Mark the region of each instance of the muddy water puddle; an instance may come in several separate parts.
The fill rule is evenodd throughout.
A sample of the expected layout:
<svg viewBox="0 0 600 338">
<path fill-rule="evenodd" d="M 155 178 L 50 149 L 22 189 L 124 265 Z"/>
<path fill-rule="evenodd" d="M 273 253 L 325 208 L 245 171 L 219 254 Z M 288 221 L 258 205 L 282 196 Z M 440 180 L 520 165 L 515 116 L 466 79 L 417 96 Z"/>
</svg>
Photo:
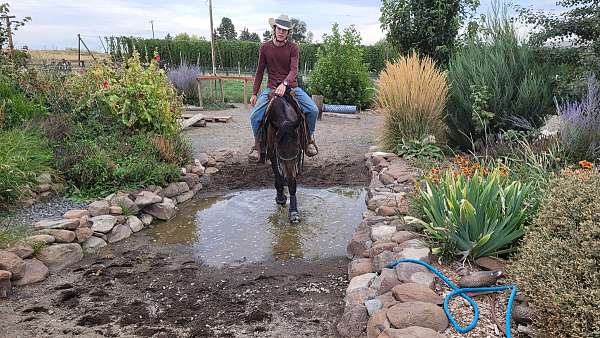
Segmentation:
<svg viewBox="0 0 600 338">
<path fill-rule="evenodd" d="M 274 189 L 248 190 L 200 198 L 181 205 L 177 217 L 170 221 L 158 225 L 151 230 L 151 235 L 156 244 L 185 244 L 191 246 L 195 257 L 200 263 L 212 266 L 234 265 L 271 260 L 285 261 L 294 258 L 316 259 L 324 257 L 345 255 L 345 248 L 366 207 L 365 202 L 365 190 L 351 187 L 322 189 L 299 188 L 297 196 L 302 219 L 299 224 L 289 224 L 287 207 L 279 207 L 274 203 L 275 193 Z"/>
</svg>

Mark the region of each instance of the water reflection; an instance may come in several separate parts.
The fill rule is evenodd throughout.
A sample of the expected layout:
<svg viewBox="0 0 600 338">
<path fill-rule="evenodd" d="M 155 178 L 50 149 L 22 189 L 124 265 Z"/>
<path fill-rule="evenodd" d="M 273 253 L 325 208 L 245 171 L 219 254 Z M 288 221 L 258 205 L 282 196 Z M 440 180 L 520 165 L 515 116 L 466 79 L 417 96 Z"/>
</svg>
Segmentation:
<svg viewBox="0 0 600 338">
<path fill-rule="evenodd" d="M 236 192 L 225 196 L 208 198 L 183 205 L 176 219 L 159 225 L 152 230 L 152 235 L 159 244 L 183 243 L 192 245 L 195 256 L 203 263 L 213 266 L 270 260 L 286 260 L 297 257 L 312 258 L 345 254 L 345 247 L 365 208 L 363 189 L 342 188 L 318 189 L 303 188 L 298 191 L 299 204 L 303 220 L 300 224 L 291 225 L 288 220 L 287 209 L 276 206 L 274 202 L 275 192 L 271 189 Z"/>
</svg>

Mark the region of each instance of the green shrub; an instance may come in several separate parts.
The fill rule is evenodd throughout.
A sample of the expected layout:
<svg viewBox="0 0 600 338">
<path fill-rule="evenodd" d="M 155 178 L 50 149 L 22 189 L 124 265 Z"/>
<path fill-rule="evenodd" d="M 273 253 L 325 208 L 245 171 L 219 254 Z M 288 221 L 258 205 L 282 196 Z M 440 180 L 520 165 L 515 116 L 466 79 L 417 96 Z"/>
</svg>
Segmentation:
<svg viewBox="0 0 600 338">
<path fill-rule="evenodd" d="M 551 88 L 546 69 L 541 65 L 536 63 L 532 50 L 521 42 L 513 25 L 505 14 L 501 15 L 496 11 L 487 18 L 484 34 L 477 39 L 472 39 L 461 49 L 454 54 L 450 61 L 448 73 L 450 85 L 446 119 L 449 129 L 449 141 L 463 149 L 470 148 L 483 140 L 486 134 L 494 134 L 501 130 L 518 129 L 524 127 L 540 127 L 544 122 L 544 118 L 552 109 Z"/>
<path fill-rule="evenodd" d="M 47 113 L 46 108 L 42 105 L 31 100 L 15 86 L 12 80 L 7 77 L 0 74 L 0 127 L 5 129 L 22 126 L 26 122 L 36 117 L 42 116 Z"/>
<path fill-rule="evenodd" d="M 516 282 L 520 290 L 528 297 L 529 303 L 535 310 L 534 324 L 548 337 L 596 337 L 600 331 L 600 311 L 597 303 L 600 298 L 600 270 L 597 265 L 600 254 L 600 197 L 598 193 L 600 186 L 600 175 L 596 173 L 585 173 L 556 180 L 541 207 L 538 215 L 525 236 L 522 244 L 508 269 L 510 275 Z"/>
<path fill-rule="evenodd" d="M 310 90 L 312 94 L 324 95 L 326 103 L 335 104 L 351 104 L 361 107 L 366 105 L 369 100 L 368 90 L 369 82 L 369 75 L 367 66 L 363 61 L 360 43 L 361 38 L 354 26 L 347 27 L 341 35 L 338 25 L 334 24 L 332 28 L 332 33 L 324 36 L 324 42 L 317 52 L 317 61 L 314 69 L 310 75 Z"/>
<path fill-rule="evenodd" d="M 523 184 L 506 178 L 503 169 L 494 169 L 486 176 L 486 169 L 478 169 L 470 176 L 463 174 L 469 170 L 462 167 L 462 171 L 445 170 L 440 177 L 430 178 L 425 182 L 425 188 L 420 193 L 418 205 L 422 206 L 428 223 L 424 229 L 432 238 L 441 244 L 441 252 L 445 257 L 459 255 L 475 259 L 484 256 L 510 251 L 509 246 L 515 241 L 522 236 L 528 208 L 525 202 L 530 192 L 529 184 Z"/>
<path fill-rule="evenodd" d="M 26 131 L 14 130 L 0 131 L 0 206 L 5 206 L 17 200 L 23 196 L 26 189 L 31 187 L 35 184 L 35 180 L 38 175 L 47 172 L 52 172 L 51 164 L 52 162 L 52 152 L 45 139 Z"/>
<path fill-rule="evenodd" d="M 387 64 L 385 69 L 380 73 L 376 98 L 377 108 L 386 116 L 380 142 L 387 150 L 393 151 L 395 147 L 403 142 L 414 140 L 419 141 L 431 135 L 435 136 L 436 141 L 443 142 L 445 138 L 446 129 L 443 116 L 448 90 L 448 85 L 446 73 L 437 69 L 435 64 L 429 57 L 421 58 L 414 53 L 406 57 L 402 57 L 396 62 Z"/>
</svg>

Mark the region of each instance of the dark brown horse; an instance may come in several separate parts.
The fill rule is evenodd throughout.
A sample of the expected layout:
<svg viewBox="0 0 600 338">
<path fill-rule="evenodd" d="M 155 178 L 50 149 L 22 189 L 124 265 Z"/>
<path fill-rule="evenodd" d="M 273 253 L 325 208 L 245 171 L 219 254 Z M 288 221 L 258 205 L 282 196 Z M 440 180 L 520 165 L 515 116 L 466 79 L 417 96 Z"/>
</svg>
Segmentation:
<svg viewBox="0 0 600 338">
<path fill-rule="evenodd" d="M 306 130 L 304 122 L 304 118 L 295 100 L 287 94 L 283 97 L 274 97 L 270 103 L 262 131 L 266 134 L 265 142 L 267 147 L 260 147 L 267 150 L 262 154 L 270 160 L 275 179 L 275 187 L 277 192 L 276 203 L 284 207 L 287 201 L 287 197 L 284 192 L 284 186 L 287 184 L 290 197 L 289 214 L 289 218 L 292 223 L 296 223 L 301 220 L 296 195 L 297 186 L 296 178 L 300 171 L 303 163 L 304 151 L 306 144 Z"/>
</svg>

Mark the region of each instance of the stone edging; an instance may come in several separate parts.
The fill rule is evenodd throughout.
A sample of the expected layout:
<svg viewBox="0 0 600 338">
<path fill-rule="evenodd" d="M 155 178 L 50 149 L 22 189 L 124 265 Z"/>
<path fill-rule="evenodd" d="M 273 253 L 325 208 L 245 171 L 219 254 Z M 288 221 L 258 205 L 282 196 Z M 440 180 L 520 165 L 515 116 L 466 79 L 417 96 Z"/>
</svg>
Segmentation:
<svg viewBox="0 0 600 338">
<path fill-rule="evenodd" d="M 433 291 L 436 276 L 421 265 L 407 263 L 398 265 L 393 270 L 384 267 L 399 259 L 417 259 L 426 262 L 430 261 L 430 250 L 417 233 L 413 232 L 415 219 L 408 216 L 409 206 L 406 196 L 411 190 L 414 184 L 414 173 L 404 160 L 391 153 L 373 152 L 365 155 L 366 165 L 370 170 L 371 178 L 366 201 L 368 208 L 347 247 L 347 255 L 352 260 L 348 265 L 349 284 L 346 291 L 344 313 L 336 328 L 342 337 L 362 337 L 366 334 L 368 338 L 420 337 L 427 338 L 446 337 L 442 334 L 448 326 L 448 320 L 440 306 L 444 299 Z"/>
<path fill-rule="evenodd" d="M 0 298 L 9 296 L 12 286 L 20 286 L 43 281 L 51 274 L 83 259 L 84 252 L 95 252 L 108 244 L 120 241 L 149 226 L 156 220 L 169 220 L 177 214 L 177 205 L 193 198 L 202 188 L 200 177 L 216 174 L 235 153 L 230 150 L 222 150 L 209 155 L 202 152 L 193 163 L 181 169 L 182 173 L 181 181 L 172 183 L 164 187 L 151 186 L 132 192 L 118 192 L 91 203 L 84 209 L 67 211 L 62 218 L 42 220 L 32 225 L 36 230 L 35 234 L 26 238 L 24 243 L 0 251 Z M 34 247 L 43 246 L 37 253 Z"/>
</svg>

